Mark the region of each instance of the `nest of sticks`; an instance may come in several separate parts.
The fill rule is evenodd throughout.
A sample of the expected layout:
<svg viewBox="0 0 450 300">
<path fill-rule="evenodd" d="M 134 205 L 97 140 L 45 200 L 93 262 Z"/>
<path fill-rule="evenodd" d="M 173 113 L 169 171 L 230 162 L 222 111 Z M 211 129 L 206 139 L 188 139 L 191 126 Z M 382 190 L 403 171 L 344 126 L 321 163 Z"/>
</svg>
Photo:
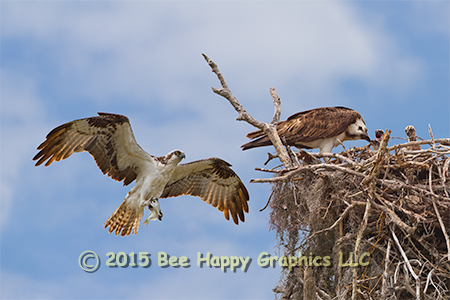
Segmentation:
<svg viewBox="0 0 450 300">
<path fill-rule="evenodd" d="M 213 88 L 213 92 L 227 99 L 239 115 L 237 120 L 246 122 L 265 132 L 276 150 L 276 156 L 286 168 L 262 169 L 258 170 L 274 173 L 272 178 L 256 179 L 251 182 L 271 182 L 272 194 L 269 200 L 271 210 L 269 227 L 277 231 L 280 256 L 279 263 L 284 266 L 280 285 L 274 288 L 276 295 L 284 299 L 450 299 L 450 240 L 449 236 L 450 220 L 450 139 L 434 139 L 430 128 L 430 140 L 410 142 L 387 147 L 391 131 L 384 133 L 381 144 L 376 151 L 368 147 L 356 148 L 337 154 L 309 154 L 303 151 L 295 155 L 289 147 L 284 148 L 275 128 L 281 113 L 281 102 L 274 88 L 269 89 L 274 105 L 274 115 L 271 123 L 264 123 L 253 118 L 236 99 L 215 62 L 203 53 L 206 61 L 220 81 L 221 88 Z M 419 145 L 423 145 L 419 150 L 414 149 Z"/>
<path fill-rule="evenodd" d="M 308 299 L 306 289 L 311 289 L 315 299 L 450 299 L 450 139 L 434 140 L 430 129 L 431 140 L 404 143 L 388 147 L 390 131 L 386 132 L 377 150 L 367 147 L 353 148 L 340 153 L 317 154 L 301 151 L 296 154 L 299 162 L 298 166 L 288 169 L 258 170 L 275 173 L 272 178 L 253 180 L 257 182 L 272 182 L 272 194 L 269 200 L 271 210 L 269 223 L 270 228 L 277 231 L 279 255 L 279 263 L 284 267 L 279 285 L 273 289 L 279 299 Z M 413 150 L 417 145 L 421 145 L 419 150 Z"/>
</svg>

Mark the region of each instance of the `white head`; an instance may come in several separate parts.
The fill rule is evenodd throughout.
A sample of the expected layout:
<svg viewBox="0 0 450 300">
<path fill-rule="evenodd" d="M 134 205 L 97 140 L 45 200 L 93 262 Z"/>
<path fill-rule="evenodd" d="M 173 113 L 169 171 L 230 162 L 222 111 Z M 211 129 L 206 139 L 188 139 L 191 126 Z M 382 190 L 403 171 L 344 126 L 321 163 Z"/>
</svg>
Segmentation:
<svg viewBox="0 0 450 300">
<path fill-rule="evenodd" d="M 177 165 L 185 156 L 184 152 L 180 150 L 174 150 L 163 156 L 155 158 L 161 163 L 166 165 L 167 164 L 173 164 Z"/>
<path fill-rule="evenodd" d="M 346 134 L 346 139 L 351 140 L 363 139 L 369 141 L 370 143 L 370 139 L 367 133 L 367 128 L 363 120 L 361 119 L 357 119 L 355 123 L 351 124 L 348 128 Z"/>
<path fill-rule="evenodd" d="M 180 150 L 176 149 L 168 153 L 168 161 L 171 162 L 173 162 L 172 161 L 177 163 L 182 162 L 180 161 L 186 157 L 184 152 Z"/>
</svg>

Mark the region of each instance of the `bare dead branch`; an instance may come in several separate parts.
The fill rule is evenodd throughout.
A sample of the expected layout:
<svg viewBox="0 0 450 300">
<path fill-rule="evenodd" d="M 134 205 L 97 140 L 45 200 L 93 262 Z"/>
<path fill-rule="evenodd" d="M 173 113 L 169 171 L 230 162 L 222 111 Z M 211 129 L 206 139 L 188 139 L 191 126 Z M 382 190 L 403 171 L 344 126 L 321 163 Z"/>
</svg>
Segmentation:
<svg viewBox="0 0 450 300">
<path fill-rule="evenodd" d="M 293 177 L 304 171 L 308 170 L 325 169 L 337 170 L 351 174 L 356 176 L 365 178 L 367 176 L 366 175 L 338 165 L 334 165 L 326 163 L 322 163 L 322 164 L 303 166 L 301 166 L 288 172 L 284 175 L 272 178 L 257 179 L 253 179 L 249 182 L 255 183 L 270 182 L 277 182 L 289 180 Z"/>
<path fill-rule="evenodd" d="M 276 91 L 274 87 L 271 87 L 270 89 L 270 93 L 273 99 L 274 107 L 274 115 L 271 124 L 272 124 L 276 125 L 279 121 L 281 116 L 281 102 Z"/>
<path fill-rule="evenodd" d="M 391 131 L 390 130 L 386 130 L 382 138 L 382 142 L 380 144 L 379 150 L 378 150 L 374 164 L 374 165 L 371 171 L 370 176 L 366 177 L 361 183 L 361 185 L 366 185 L 373 181 L 374 179 L 378 177 L 380 169 L 380 167 L 383 157 L 387 151 L 387 146 L 389 139 Z"/>
<path fill-rule="evenodd" d="M 385 259 L 383 275 L 382 282 L 381 296 L 381 300 L 386 300 L 388 296 L 387 294 L 388 286 L 387 287 L 389 275 L 388 272 L 390 261 L 390 253 L 391 243 L 390 238 L 388 241 Z"/>
<path fill-rule="evenodd" d="M 213 92 L 227 99 L 234 108 L 238 112 L 238 116 L 237 120 L 241 121 L 245 121 L 251 125 L 263 131 L 268 136 L 276 151 L 280 160 L 286 168 L 293 166 L 286 151 L 283 147 L 279 136 L 276 130 L 276 124 L 268 123 L 264 123 L 255 119 L 249 114 L 247 112 L 241 104 L 232 93 L 222 74 L 220 72 L 216 63 L 214 63 L 206 54 L 202 54 L 206 61 L 218 78 L 221 84 L 221 88 L 212 88 Z M 278 99 L 274 101 L 275 111 L 273 121 L 277 119 L 275 118 L 280 115 L 279 108 L 280 110 L 280 101 L 274 89 L 272 87 L 271 92 L 272 96 Z"/>
<path fill-rule="evenodd" d="M 361 241 L 363 234 L 367 227 L 368 221 L 369 216 L 371 208 L 371 202 L 368 198 L 367 200 L 365 210 L 362 223 L 359 230 L 358 231 L 356 239 L 354 251 L 355 259 L 357 262 L 359 259 L 359 250 Z M 357 270 L 355 267 L 353 270 L 353 274 L 352 295 L 352 300 L 356 300 L 357 290 Z"/>
<path fill-rule="evenodd" d="M 400 252 L 402 257 L 407 266 L 409 271 L 414 278 L 415 279 L 417 280 L 418 276 L 414 271 L 407 256 L 402 247 L 393 229 L 391 227 L 391 234 Z"/>
<path fill-rule="evenodd" d="M 373 202 L 373 205 L 379 209 L 387 213 L 393 223 L 404 230 L 409 234 L 413 234 L 416 229 L 416 228 L 410 226 L 403 222 L 397 215 L 397 214 L 386 206 L 384 205 L 379 205 Z M 380 198 L 380 196 L 376 194 L 375 195 L 379 200 Z"/>
<path fill-rule="evenodd" d="M 401 144 L 398 144 L 391 147 L 388 147 L 388 151 L 392 151 L 398 149 L 405 148 L 409 146 L 418 145 L 422 145 L 427 144 L 432 145 L 433 143 L 433 142 L 429 140 L 425 140 L 423 141 L 419 141 L 409 142 Z M 443 145 L 450 145 L 450 138 L 445 138 L 441 139 L 435 139 L 434 142 L 436 143 L 440 143 Z"/>
<path fill-rule="evenodd" d="M 428 124 L 428 128 L 430 136 L 432 142 L 432 146 L 433 150 L 436 150 L 436 145 L 432 131 L 430 124 Z"/>
<path fill-rule="evenodd" d="M 359 202 L 352 202 L 350 206 L 348 206 L 340 216 L 339 219 L 337 219 L 333 225 L 327 228 L 315 232 L 308 238 L 312 239 L 315 236 L 321 233 L 332 230 L 333 229 L 342 222 L 343 219 L 347 216 L 349 211 L 354 207 L 357 205 L 366 205 L 365 203 Z"/>
</svg>

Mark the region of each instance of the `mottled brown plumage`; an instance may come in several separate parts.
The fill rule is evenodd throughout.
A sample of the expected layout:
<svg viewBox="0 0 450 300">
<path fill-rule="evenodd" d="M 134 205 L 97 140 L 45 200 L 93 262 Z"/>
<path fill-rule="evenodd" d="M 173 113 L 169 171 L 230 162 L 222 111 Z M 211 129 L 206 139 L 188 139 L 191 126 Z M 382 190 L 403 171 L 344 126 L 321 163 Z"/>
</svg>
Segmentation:
<svg viewBox="0 0 450 300">
<path fill-rule="evenodd" d="M 115 114 L 99 113 L 99 116 L 77 120 L 58 126 L 48 134 L 45 141 L 38 146 L 39 151 L 33 159 L 38 167 L 45 162 L 45 166 L 49 166 L 53 162 L 65 159 L 76 152 L 87 151 L 92 155 L 102 172 L 115 180 L 120 181 L 127 185 L 136 180 L 136 183 L 127 195 L 124 201 L 104 224 L 110 233 L 114 232 L 123 236 L 138 233 L 140 222 L 145 207 L 149 207 L 151 211 L 150 215 L 146 221 L 163 218 L 159 206 L 158 198 L 174 197 L 181 195 L 192 195 L 198 197 L 222 211 L 228 221 L 230 213 L 236 225 L 239 219 L 244 222 L 244 212 L 248 212 L 248 204 L 249 196 L 245 187 L 237 175 L 230 168 L 230 164 L 218 158 L 205 159 L 185 164 L 178 164 L 185 156 L 181 150 L 173 150 L 164 156 L 157 157 L 147 154 L 137 143 L 127 117 Z"/>
<path fill-rule="evenodd" d="M 249 213 L 248 203 L 249 197 L 248 192 L 244 185 L 234 171 L 230 168 L 230 164 L 218 158 L 210 158 L 185 164 L 181 164 L 177 166 L 172 177 L 166 185 L 160 198 L 172 197 L 182 195 L 188 195 L 197 196 L 207 203 L 217 208 L 224 213 L 225 218 L 229 220 L 230 213 L 235 224 L 239 224 L 238 217 L 241 221 L 245 221 L 244 212 Z"/>
<path fill-rule="evenodd" d="M 128 185 L 136 179 L 136 174 L 138 166 L 132 165 L 120 168 L 117 159 L 116 143 L 121 141 L 124 138 L 130 138 L 140 148 L 135 141 L 129 121 L 127 117 L 121 115 L 104 113 L 98 113 L 100 117 L 94 117 L 76 120 L 61 125 L 52 130 L 46 137 L 46 140 L 38 146 L 37 150 L 41 150 L 35 156 L 32 160 L 38 160 L 34 166 L 38 166 L 47 161 L 44 166 L 48 166 L 55 161 L 59 161 L 67 158 L 74 153 L 86 151 L 92 155 L 101 171 L 113 179 L 119 181 L 124 181 L 124 185 Z M 119 128 L 126 134 L 123 138 L 118 139 L 115 133 Z"/>
<path fill-rule="evenodd" d="M 324 152 L 330 152 L 332 148 L 339 144 L 338 139 L 342 142 L 346 140 L 364 139 L 370 141 L 364 121 L 359 113 L 351 109 L 343 107 L 324 107 L 309 110 L 292 115 L 288 119 L 277 124 L 277 131 L 280 137 L 284 138 L 288 145 L 306 149 L 319 148 Z M 269 139 L 263 131 L 259 130 L 254 132 L 249 133 L 247 137 L 254 140 L 241 146 L 245 150 L 252 148 L 272 145 Z"/>
</svg>

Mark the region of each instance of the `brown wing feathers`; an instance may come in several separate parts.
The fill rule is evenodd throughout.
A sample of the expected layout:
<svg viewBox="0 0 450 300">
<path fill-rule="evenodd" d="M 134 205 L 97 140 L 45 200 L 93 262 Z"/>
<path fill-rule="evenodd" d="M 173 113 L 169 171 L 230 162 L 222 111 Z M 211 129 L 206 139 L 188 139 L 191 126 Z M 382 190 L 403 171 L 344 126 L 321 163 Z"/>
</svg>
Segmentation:
<svg viewBox="0 0 450 300">
<path fill-rule="evenodd" d="M 124 180 L 124 185 L 130 184 L 136 177 L 136 167 L 130 166 L 120 169 L 117 162 L 116 133 L 119 126 L 128 126 L 131 131 L 128 118 L 124 116 L 115 114 L 99 113 L 100 116 L 76 120 L 59 126 L 54 129 L 46 136 L 46 140 L 37 147 L 39 151 L 33 159 L 37 160 L 36 167 L 47 161 L 44 166 L 48 166 L 55 161 L 59 161 L 67 158 L 75 152 L 87 151 L 93 156 L 98 166 L 103 173 L 118 181 Z"/>
<path fill-rule="evenodd" d="M 239 218 L 243 223 L 245 220 L 244 212 L 248 213 L 249 210 L 248 205 L 249 195 L 247 190 L 244 185 L 234 171 L 230 168 L 230 164 L 218 158 L 212 158 L 179 165 L 174 175 L 174 179 L 167 184 L 160 198 L 173 197 L 183 195 L 188 195 L 197 196 L 207 203 L 217 208 L 224 213 L 225 217 L 228 221 L 231 215 L 235 224 L 239 224 Z"/>
<path fill-rule="evenodd" d="M 341 132 L 345 131 L 350 124 L 354 123 L 359 115 L 359 113 L 348 108 L 342 107 L 326 107 L 318 109 L 311 110 L 304 112 L 295 114 L 288 118 L 284 125 L 280 129 L 280 134 L 287 136 L 286 139 L 295 144 L 299 139 L 299 142 L 310 142 L 316 139 L 321 139 L 328 138 L 339 135 Z M 305 123 L 312 124 L 305 127 Z"/>
<path fill-rule="evenodd" d="M 124 181 L 124 185 L 128 185 L 136 179 L 140 162 L 150 156 L 138 146 L 135 140 L 127 117 L 115 114 L 99 113 L 99 116 L 72 121 L 54 128 L 46 137 L 45 141 L 38 146 L 39 151 L 32 160 L 37 160 L 36 166 L 43 164 L 47 167 L 55 161 L 59 161 L 67 158 L 75 152 L 87 151 L 92 155 L 101 171 L 117 181 Z M 228 163 L 218 158 L 211 158 L 177 166 L 173 176 L 166 185 L 161 198 L 188 195 L 198 196 L 204 201 L 221 210 L 228 221 L 231 215 L 235 224 L 245 220 L 244 212 L 248 213 L 249 209 L 248 205 L 249 197 L 248 191 Z M 109 226 L 109 232 L 123 235 L 136 234 L 139 228 L 141 214 L 137 211 L 128 207 L 125 200 L 105 223 L 105 228 Z M 128 153 L 134 153 L 130 157 Z"/>
<path fill-rule="evenodd" d="M 322 139 L 336 136 L 342 132 L 342 127 L 346 128 L 360 117 L 359 113 L 351 109 L 344 107 L 324 107 L 301 112 L 291 115 L 288 119 L 277 124 L 277 131 L 280 137 L 283 136 L 288 144 L 292 146 L 301 145 L 302 142 L 305 143 L 311 142 L 317 139 Z M 244 150 L 256 147 L 267 146 L 271 145 L 269 138 L 260 130 L 248 133 L 247 137 L 254 140 L 241 146 Z"/>
</svg>

